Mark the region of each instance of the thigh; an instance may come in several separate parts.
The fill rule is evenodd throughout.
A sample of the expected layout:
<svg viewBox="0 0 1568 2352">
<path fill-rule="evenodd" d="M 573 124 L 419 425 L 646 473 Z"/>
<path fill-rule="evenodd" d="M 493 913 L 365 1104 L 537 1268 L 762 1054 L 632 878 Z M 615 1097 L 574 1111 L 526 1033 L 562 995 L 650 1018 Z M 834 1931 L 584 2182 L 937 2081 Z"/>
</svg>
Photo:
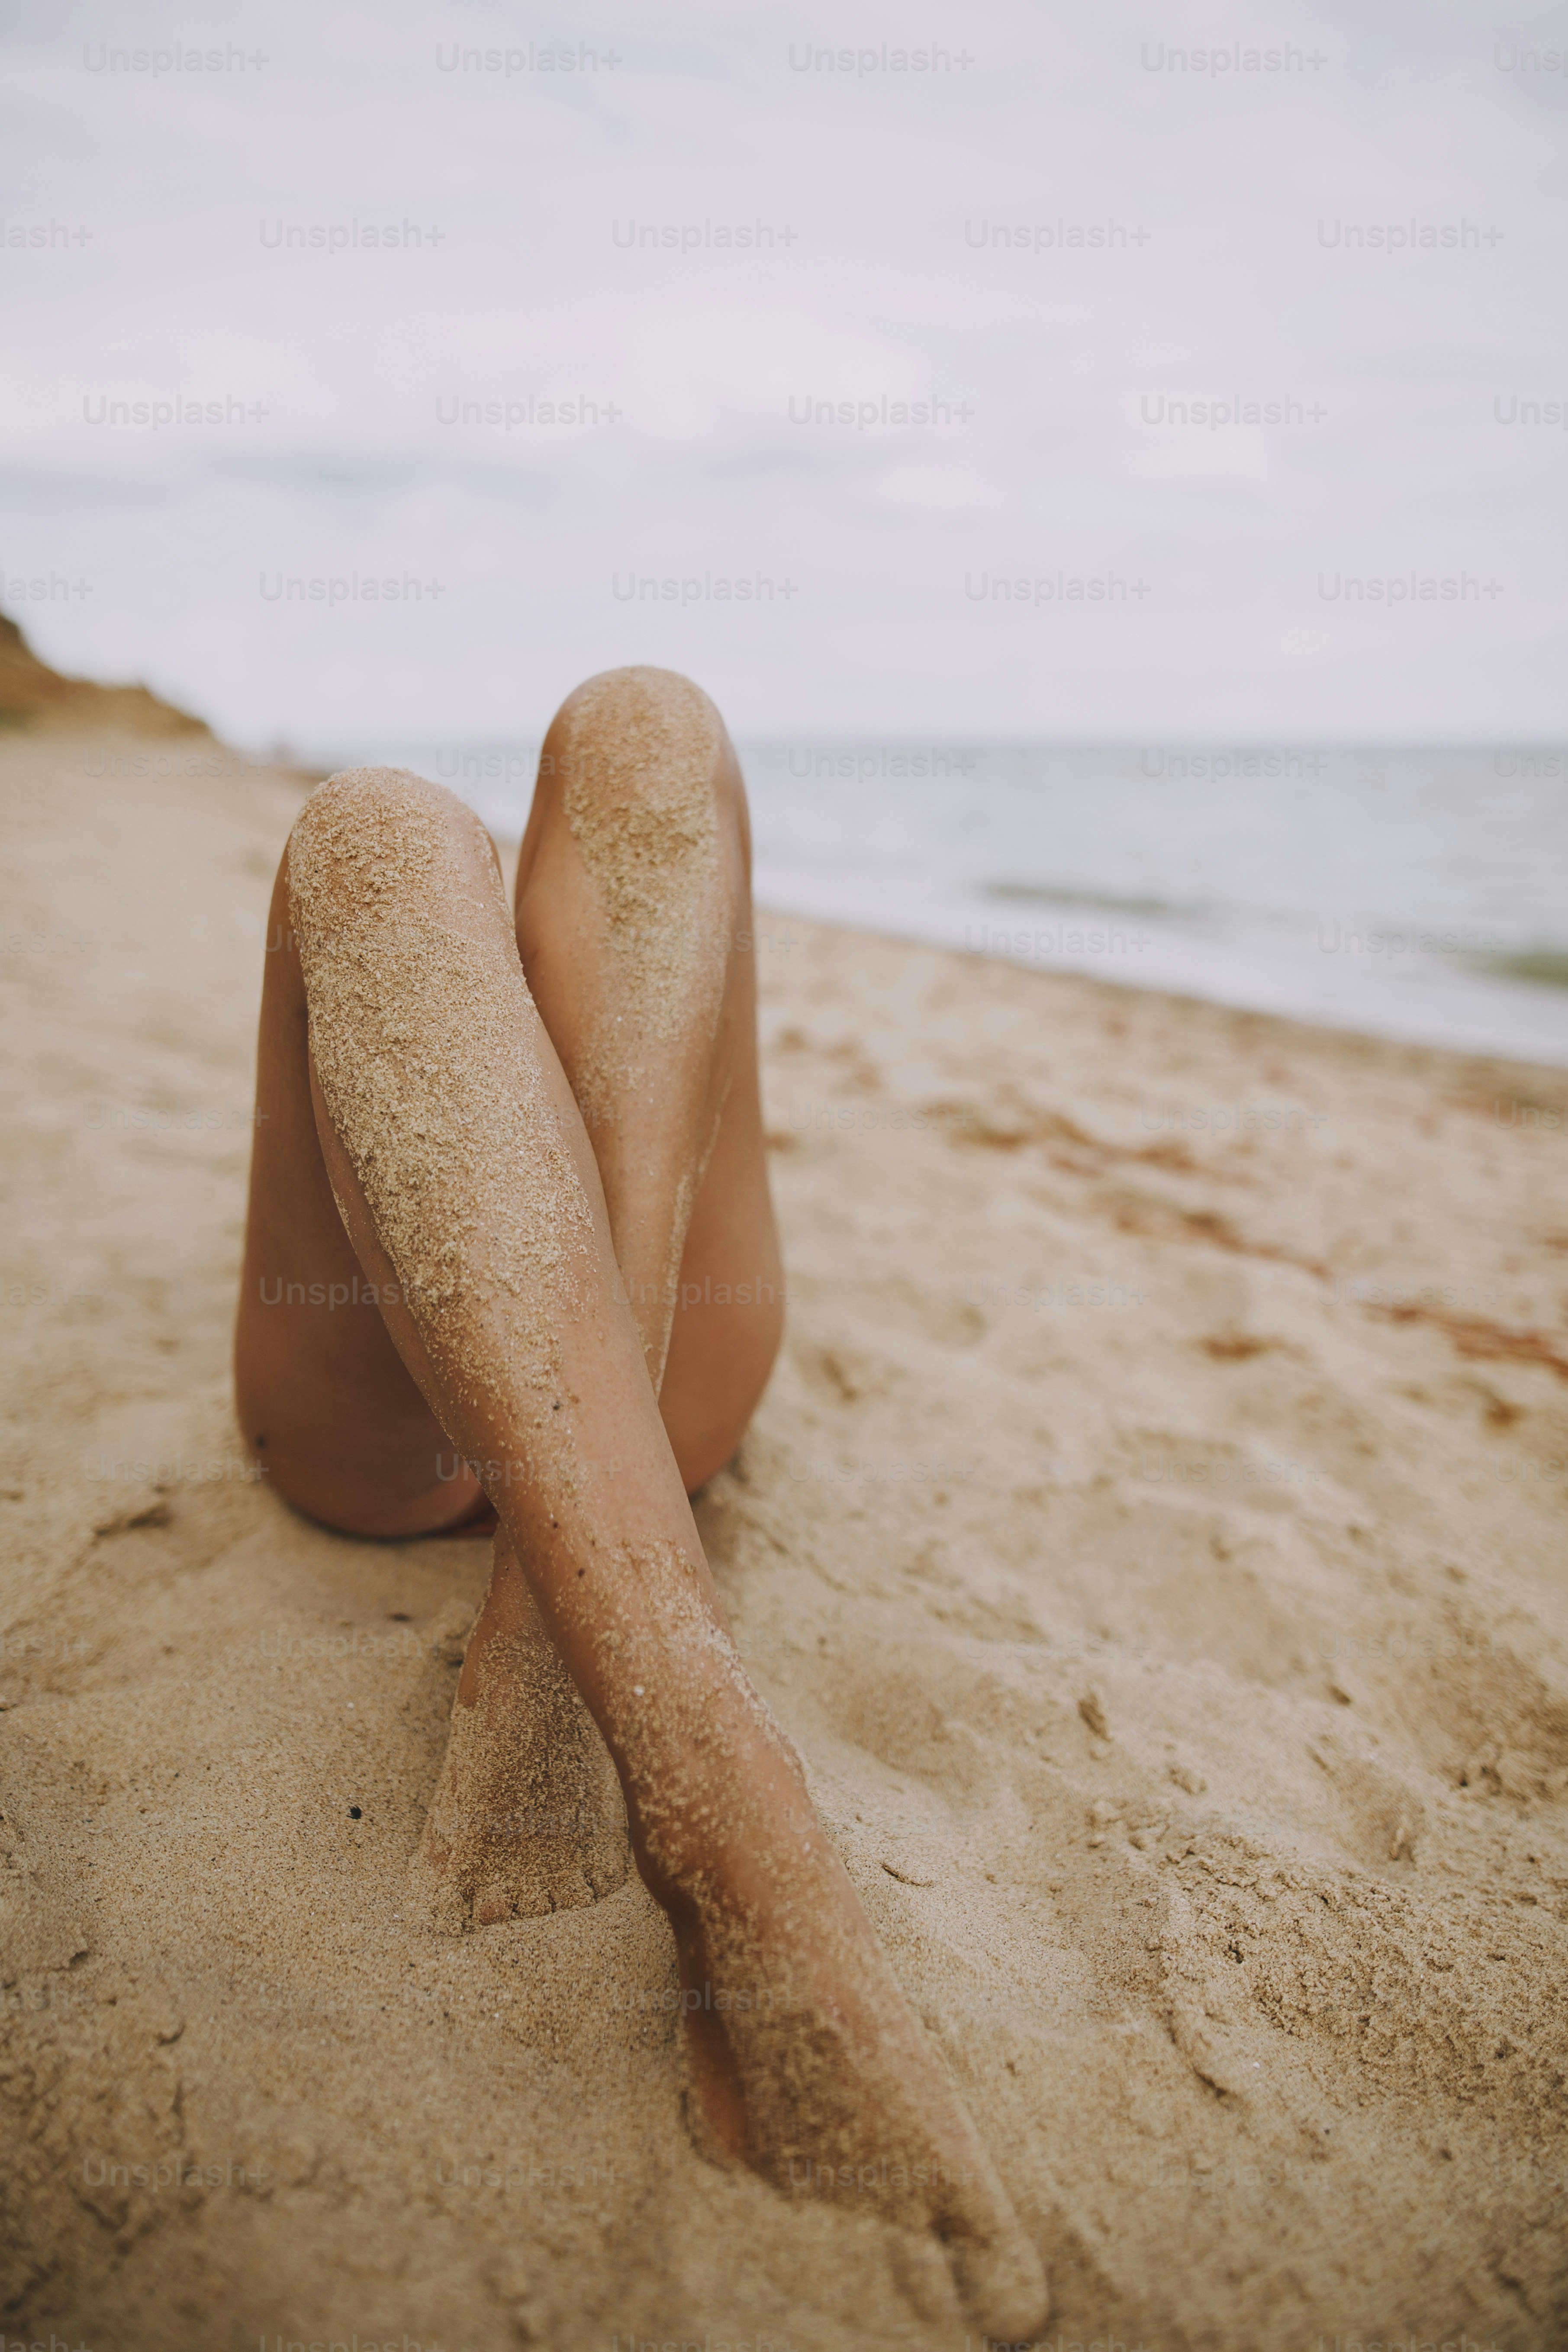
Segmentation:
<svg viewBox="0 0 1568 2352">
<path fill-rule="evenodd" d="M 769 1185 L 760 1099 L 749 819 L 740 764 L 725 735 L 714 780 L 721 837 L 727 845 L 729 953 L 717 1034 L 692 1024 L 682 1036 L 645 1039 L 642 1051 L 662 1082 L 625 1095 L 606 1119 L 603 1105 L 587 1098 L 584 1113 L 603 1180 L 621 1268 L 647 1342 L 649 1300 L 666 1281 L 660 1238 L 682 1174 L 711 1130 L 710 1101 L 722 1102 L 715 1139 L 688 1223 L 658 1396 L 661 1416 L 688 1493 L 693 1493 L 734 1454 L 764 1387 L 783 1334 L 783 1274 Z M 564 807 L 565 782 L 575 753 L 562 724 L 570 698 L 547 735 L 516 878 L 518 949 L 536 1006 L 564 1068 L 576 1085 L 592 1066 L 595 1007 L 614 1008 L 616 990 L 634 985 L 605 954 L 602 893 L 587 871 Z M 614 756 L 602 710 L 593 756 L 614 782 L 610 797 L 631 796 L 643 746 L 634 706 L 621 761 Z"/>
<path fill-rule="evenodd" d="M 700 1185 L 685 1241 L 673 1326 L 659 1400 L 661 1414 L 689 1493 L 693 1493 L 734 1454 L 763 1393 L 781 1341 L 784 1311 L 783 1266 L 769 1181 L 760 1094 L 755 1011 L 755 960 L 747 931 L 748 948 L 734 955 L 725 1018 L 734 1024 L 732 1075 L 712 1153 Z"/>
<path fill-rule="evenodd" d="M 290 926 L 287 851 L 275 884 L 267 932 L 251 1173 L 236 1345 L 236 1401 L 245 1441 L 279 1491 L 300 1511 L 350 1533 L 387 1538 L 433 1532 L 469 1520 L 485 1507 L 478 1483 L 460 1461 L 396 1351 L 380 1310 L 380 1286 L 362 1269 L 339 1213 L 321 1150 L 311 1098 L 305 988 Z"/>
</svg>

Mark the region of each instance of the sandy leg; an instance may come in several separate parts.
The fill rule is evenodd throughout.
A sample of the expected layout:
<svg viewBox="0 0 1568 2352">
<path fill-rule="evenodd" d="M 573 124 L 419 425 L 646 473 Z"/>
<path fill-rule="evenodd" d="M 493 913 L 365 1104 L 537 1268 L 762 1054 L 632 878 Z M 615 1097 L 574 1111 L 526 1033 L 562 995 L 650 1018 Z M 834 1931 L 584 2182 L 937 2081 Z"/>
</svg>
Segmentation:
<svg viewBox="0 0 1568 2352">
<path fill-rule="evenodd" d="M 590 680 L 566 701 L 548 734 L 518 875 L 516 931 L 529 987 L 583 1115 L 602 1181 L 620 1276 L 689 1486 L 728 1455 L 742 1433 L 777 1345 L 778 1313 L 722 1313 L 670 1354 L 683 1272 L 693 1294 L 783 1287 L 765 1177 L 757 1084 L 744 788 L 717 711 L 690 682 L 667 672 L 630 669 Z M 483 1826 L 518 1811 L 569 1811 L 579 1783 L 611 1766 L 539 1623 L 511 1627 L 521 1580 L 505 1579 L 499 1541 L 495 1583 L 470 1642 L 437 1794 L 415 1871 L 417 1899 L 435 1926 L 456 1931 L 613 1892 L 626 1871 L 624 1835 L 600 1822 L 549 1850 L 532 1838 Z M 699 1266 L 682 1265 L 696 1213 Z M 700 1212 L 703 1176 L 717 1157 L 713 1194 Z M 524 1769 L 532 1796 L 510 1795 Z M 731 1129 L 715 1152 L 728 1105 Z"/>
<path fill-rule="evenodd" d="M 700 1895 L 673 1909 L 682 1986 L 710 2003 L 726 1979 L 752 2007 L 692 2010 L 686 2020 L 692 2086 L 701 2115 L 690 2118 L 698 2147 L 710 2156 L 738 2158 L 789 2197 L 825 2200 L 940 2241 L 952 2264 L 960 2301 L 996 2339 L 1025 2340 L 1039 2329 L 1049 2306 L 1044 2274 L 973 2123 L 901 1990 L 837 1856 L 820 1853 L 782 1885 L 742 1865 L 708 1873 Z"/>
</svg>

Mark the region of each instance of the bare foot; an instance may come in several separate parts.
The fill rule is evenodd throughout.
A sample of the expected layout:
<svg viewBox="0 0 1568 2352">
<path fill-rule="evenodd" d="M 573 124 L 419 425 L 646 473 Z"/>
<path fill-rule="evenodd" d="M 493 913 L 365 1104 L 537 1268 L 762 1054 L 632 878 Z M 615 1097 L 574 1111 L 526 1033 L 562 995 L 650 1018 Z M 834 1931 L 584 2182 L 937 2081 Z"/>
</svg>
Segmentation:
<svg viewBox="0 0 1568 2352">
<path fill-rule="evenodd" d="M 683 1856 L 675 1875 L 659 1868 L 638 1833 L 639 1862 L 677 1936 L 691 2084 L 688 2116 L 700 2151 L 715 2160 L 742 2161 L 786 2195 L 821 2198 L 942 2242 L 966 2315 L 992 2338 L 1026 2342 L 1043 2326 L 1050 2304 L 1043 2268 L 937 2052 L 909 2005 L 837 1855 L 816 1819 L 794 1756 L 777 1737 L 752 1758 L 738 1820 L 733 1780 L 721 1803 L 690 1803 L 688 1819 L 725 1823 L 704 1861 Z M 651 1841 L 669 1853 L 668 1832 Z"/>
<path fill-rule="evenodd" d="M 629 1864 L 624 1804 L 609 1754 L 536 1612 L 523 1577 L 498 1535 L 491 1590 L 470 1634 L 454 1706 L 448 1748 L 412 1874 L 412 1898 L 434 1928 L 449 1933 L 590 1904 L 623 1885 Z"/>
</svg>

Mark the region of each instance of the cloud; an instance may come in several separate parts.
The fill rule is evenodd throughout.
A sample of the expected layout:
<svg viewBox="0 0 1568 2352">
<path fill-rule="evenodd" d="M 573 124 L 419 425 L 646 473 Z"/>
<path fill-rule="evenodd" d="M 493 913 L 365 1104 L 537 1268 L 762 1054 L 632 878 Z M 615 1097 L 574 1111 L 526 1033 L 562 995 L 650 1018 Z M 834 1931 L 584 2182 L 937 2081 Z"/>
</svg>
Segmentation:
<svg viewBox="0 0 1568 2352">
<path fill-rule="evenodd" d="M 1563 615 L 1549 522 L 1561 517 L 1568 435 L 1498 422 L 1497 399 L 1553 399 L 1568 383 L 1556 258 L 1560 144 L 1542 76 L 1497 63 L 1497 42 L 1555 39 L 1533 0 L 1500 28 L 1479 5 L 1225 5 L 1182 36 L 1133 0 L 1079 14 L 981 0 L 945 44 L 865 5 L 734 12 L 692 0 L 660 18 L 576 22 L 489 7 L 279 5 L 134 38 L 223 60 L 140 70 L 112 11 L 67 5 L 11 16 L 7 76 L 30 121 L 9 152 L 4 224 L 47 241 L 7 247 L 6 403 L 16 484 L 7 567 L 70 566 L 94 593 L 26 617 L 44 647 L 71 667 L 130 666 L 247 733 L 351 740 L 371 707 L 448 740 L 467 720 L 528 732 L 544 714 L 517 704 L 641 649 L 699 672 L 745 730 L 778 718 L 885 727 L 912 705 L 947 729 L 1101 736 L 1238 719 L 1343 735 L 1551 733 L 1563 726 L 1562 673 L 1542 654 Z M 262 567 L 325 573 L 392 562 L 452 583 L 436 613 L 360 615 L 349 659 L 342 615 L 260 609 Z M 1315 593 L 1320 567 L 1384 574 L 1437 561 L 1506 576 L 1506 593 L 1481 612 L 1331 610 Z M 961 614 L 964 567 L 1027 575 L 1149 572 L 1145 605 L 1049 616 Z M 627 572 L 791 580 L 787 600 L 651 611 L 616 602 L 611 579 Z M 1149 426 L 1143 402 L 1230 399 L 1321 404 L 1318 425 Z M 109 421 L 174 399 L 247 411 L 218 426 Z"/>
</svg>

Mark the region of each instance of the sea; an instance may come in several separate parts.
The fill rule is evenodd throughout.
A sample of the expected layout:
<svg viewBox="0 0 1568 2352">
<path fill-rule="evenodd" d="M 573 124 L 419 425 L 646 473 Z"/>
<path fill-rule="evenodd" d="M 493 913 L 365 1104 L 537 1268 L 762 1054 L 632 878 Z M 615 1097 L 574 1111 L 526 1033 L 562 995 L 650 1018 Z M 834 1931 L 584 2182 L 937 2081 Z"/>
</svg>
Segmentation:
<svg viewBox="0 0 1568 2352">
<path fill-rule="evenodd" d="M 1309 748 L 1252 744 L 1102 747 L 805 740 L 741 747 L 752 811 L 757 903 L 1022 963 L 1417 1042 L 1568 1066 L 1568 745 L 1503 748 Z M 537 742 L 363 747 L 313 765 L 393 761 L 450 785 L 502 839 L 520 835 L 531 793 Z"/>
</svg>

